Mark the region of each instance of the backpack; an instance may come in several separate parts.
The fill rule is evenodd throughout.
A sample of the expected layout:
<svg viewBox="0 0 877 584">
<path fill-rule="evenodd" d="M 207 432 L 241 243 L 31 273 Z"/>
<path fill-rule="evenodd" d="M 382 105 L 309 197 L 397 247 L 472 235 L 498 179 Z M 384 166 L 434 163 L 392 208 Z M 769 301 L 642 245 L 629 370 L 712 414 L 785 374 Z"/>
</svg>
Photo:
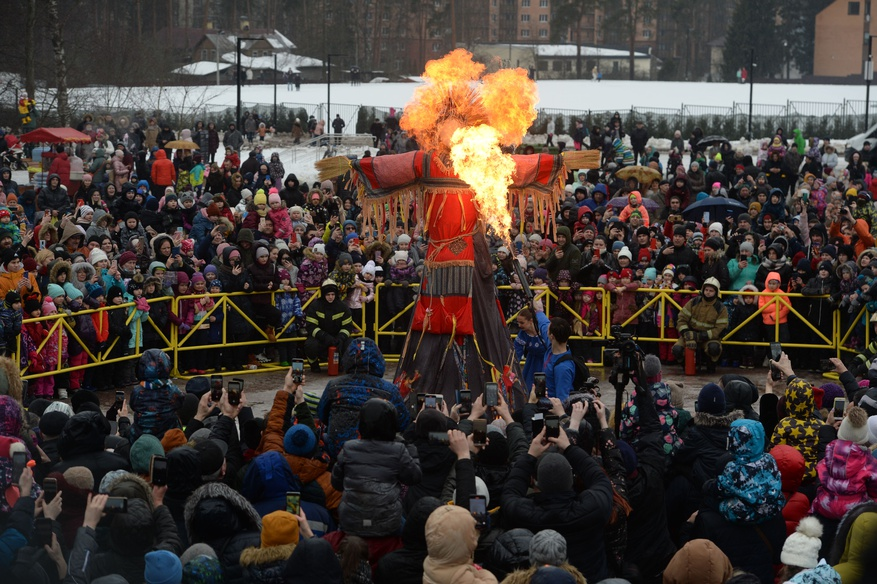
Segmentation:
<svg viewBox="0 0 877 584">
<path fill-rule="evenodd" d="M 556 367 L 562 363 L 571 360 L 575 366 L 575 374 L 572 386 L 572 392 L 585 391 L 586 383 L 591 376 L 588 367 L 580 357 L 576 357 L 568 352 L 560 357 L 554 365 Z"/>
</svg>

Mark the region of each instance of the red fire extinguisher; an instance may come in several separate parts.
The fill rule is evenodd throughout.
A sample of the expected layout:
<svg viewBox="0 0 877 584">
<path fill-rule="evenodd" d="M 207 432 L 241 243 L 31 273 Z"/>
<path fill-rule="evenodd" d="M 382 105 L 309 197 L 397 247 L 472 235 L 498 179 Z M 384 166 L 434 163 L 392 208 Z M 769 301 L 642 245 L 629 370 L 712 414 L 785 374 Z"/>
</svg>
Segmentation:
<svg viewBox="0 0 877 584">
<path fill-rule="evenodd" d="M 328 350 L 328 376 L 337 376 L 339 372 L 339 354 L 336 346 L 330 346 Z"/>
<path fill-rule="evenodd" d="M 686 348 L 684 357 L 685 357 L 684 365 L 685 375 L 691 376 L 696 374 L 696 350 Z"/>
</svg>

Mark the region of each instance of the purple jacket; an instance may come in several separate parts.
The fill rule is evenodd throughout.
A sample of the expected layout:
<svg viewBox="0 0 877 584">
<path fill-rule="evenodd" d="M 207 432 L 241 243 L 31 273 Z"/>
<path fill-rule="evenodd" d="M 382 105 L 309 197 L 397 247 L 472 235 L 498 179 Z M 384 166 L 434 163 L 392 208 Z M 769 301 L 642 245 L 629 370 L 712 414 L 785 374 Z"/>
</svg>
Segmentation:
<svg viewBox="0 0 877 584">
<path fill-rule="evenodd" d="M 877 499 L 877 461 L 866 448 L 847 440 L 836 439 L 827 446 L 825 457 L 816 465 L 820 485 L 812 506 L 811 511 L 829 519 L 839 520 L 851 508 L 861 503 Z"/>
</svg>

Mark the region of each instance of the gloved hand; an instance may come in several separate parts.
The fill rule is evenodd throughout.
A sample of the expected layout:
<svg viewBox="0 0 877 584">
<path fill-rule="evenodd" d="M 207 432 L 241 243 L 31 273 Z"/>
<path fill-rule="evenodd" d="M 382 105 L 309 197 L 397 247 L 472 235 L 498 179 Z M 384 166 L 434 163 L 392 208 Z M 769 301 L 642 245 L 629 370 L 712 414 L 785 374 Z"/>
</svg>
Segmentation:
<svg viewBox="0 0 877 584">
<path fill-rule="evenodd" d="M 695 340 L 686 340 L 684 344 L 685 344 L 686 349 L 696 350 L 697 348 L 697 341 Z"/>
<path fill-rule="evenodd" d="M 695 331 L 689 329 L 685 331 L 684 331 L 682 335 L 683 339 L 686 343 L 696 341 L 696 335 Z"/>
<path fill-rule="evenodd" d="M 317 332 L 315 336 L 320 342 L 325 344 L 332 345 L 333 338 L 326 331 L 322 331 L 322 330 Z"/>
<path fill-rule="evenodd" d="M 150 308 L 148 303 L 146 299 L 142 297 L 135 300 L 136 308 L 142 311 L 148 312 Z"/>
<path fill-rule="evenodd" d="M 697 333 L 697 339 L 702 342 L 708 341 L 709 339 L 709 335 L 706 331 L 701 331 Z"/>
</svg>

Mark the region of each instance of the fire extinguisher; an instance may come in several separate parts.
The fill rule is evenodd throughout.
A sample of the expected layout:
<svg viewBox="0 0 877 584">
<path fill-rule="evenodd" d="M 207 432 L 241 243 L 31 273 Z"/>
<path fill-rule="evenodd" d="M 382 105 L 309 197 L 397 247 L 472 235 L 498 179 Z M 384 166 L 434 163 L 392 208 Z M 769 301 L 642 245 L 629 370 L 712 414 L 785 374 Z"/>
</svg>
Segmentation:
<svg viewBox="0 0 877 584">
<path fill-rule="evenodd" d="M 686 347 L 684 357 L 684 365 L 685 375 L 691 376 L 696 374 L 696 350 L 692 349 Z"/>
<path fill-rule="evenodd" d="M 328 376 L 337 376 L 339 372 L 339 354 L 336 346 L 330 346 L 328 350 Z"/>
</svg>

